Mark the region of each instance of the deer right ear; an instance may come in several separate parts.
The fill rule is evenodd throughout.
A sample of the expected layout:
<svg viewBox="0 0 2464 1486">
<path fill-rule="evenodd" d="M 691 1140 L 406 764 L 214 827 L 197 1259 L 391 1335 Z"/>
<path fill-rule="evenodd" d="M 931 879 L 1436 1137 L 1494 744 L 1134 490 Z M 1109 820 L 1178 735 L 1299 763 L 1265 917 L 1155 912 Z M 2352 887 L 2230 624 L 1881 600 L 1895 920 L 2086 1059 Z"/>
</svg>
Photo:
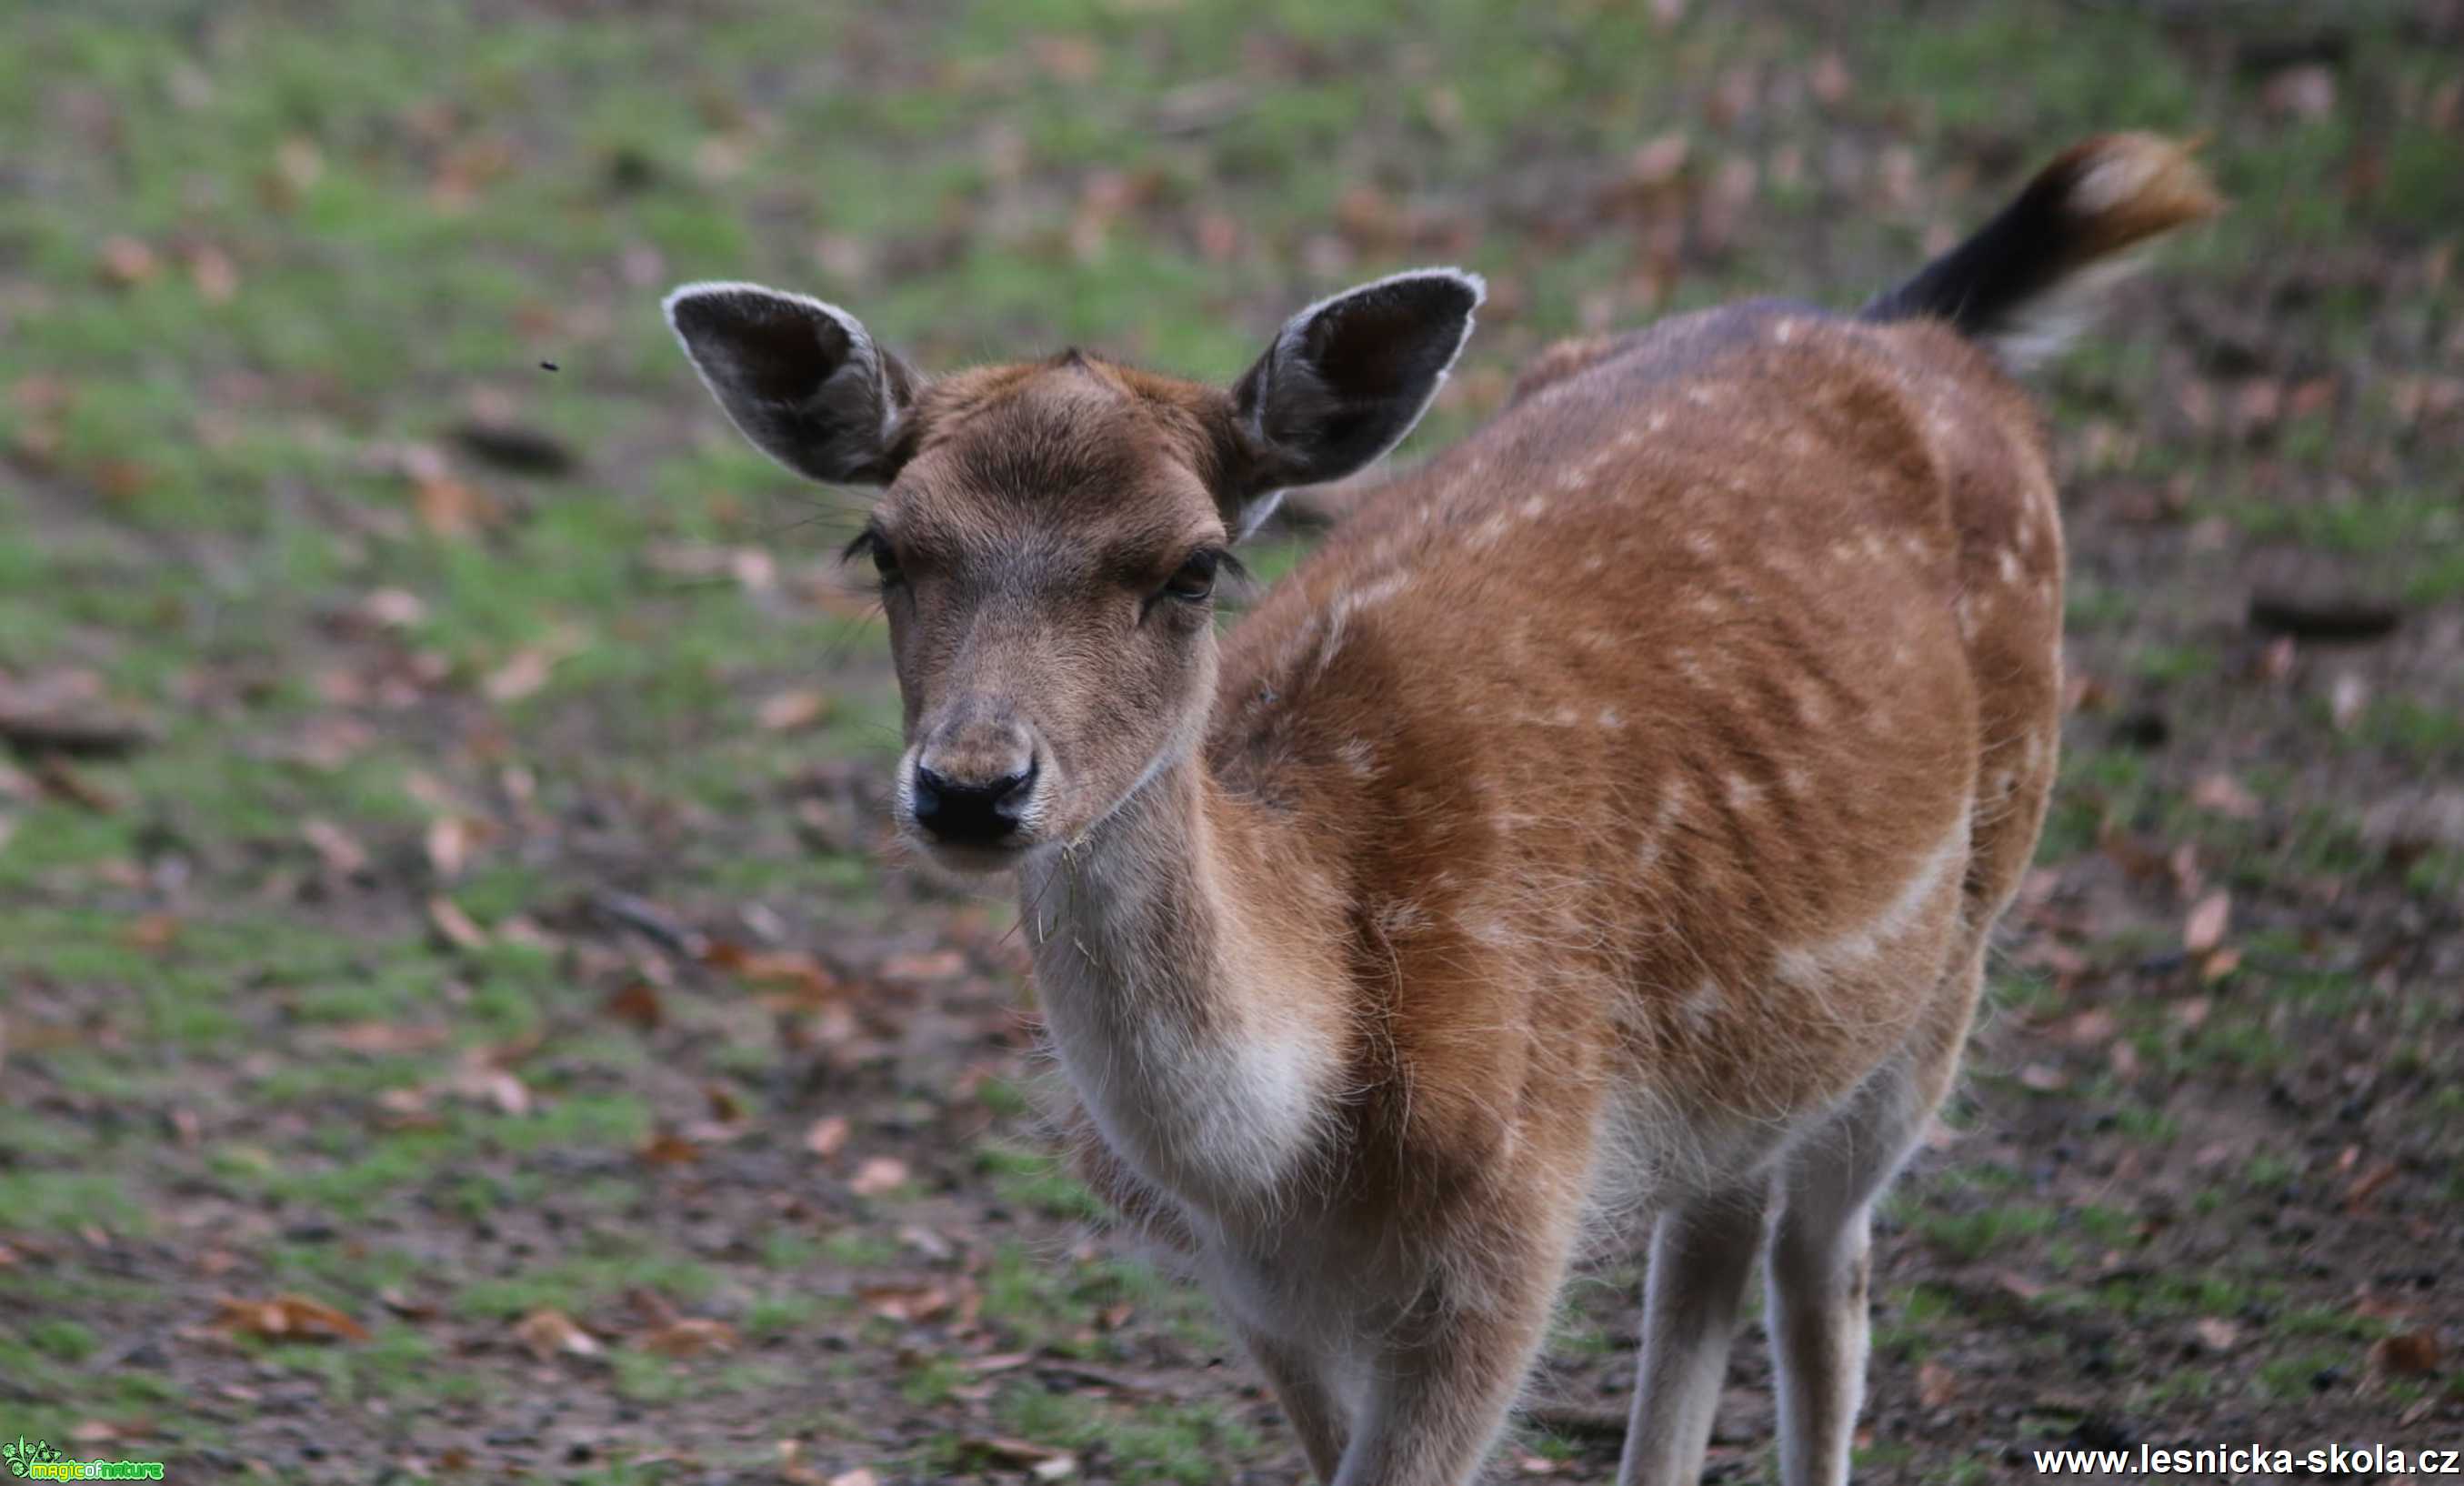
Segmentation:
<svg viewBox="0 0 2464 1486">
<path fill-rule="evenodd" d="M 838 308 L 811 298 L 741 282 L 700 282 L 680 286 L 663 301 L 667 318 L 686 353 L 728 417 L 754 445 L 792 470 L 825 482 L 883 484 L 893 478 L 904 458 L 901 429 L 920 381 L 903 363 L 878 346 L 860 322 Z"/>
<path fill-rule="evenodd" d="M 1473 313 L 1485 298 L 1485 282 L 1476 275 L 1451 269 L 1426 269 L 1391 276 L 1312 305 L 1288 321 L 1267 350 L 1231 388 L 1235 416 L 1254 464 L 1256 489 L 1241 492 L 1251 504 L 1232 523 L 1237 534 L 1254 526 L 1279 488 L 1342 479 L 1384 454 L 1411 431 L 1438 390 L 1470 333 Z"/>
</svg>

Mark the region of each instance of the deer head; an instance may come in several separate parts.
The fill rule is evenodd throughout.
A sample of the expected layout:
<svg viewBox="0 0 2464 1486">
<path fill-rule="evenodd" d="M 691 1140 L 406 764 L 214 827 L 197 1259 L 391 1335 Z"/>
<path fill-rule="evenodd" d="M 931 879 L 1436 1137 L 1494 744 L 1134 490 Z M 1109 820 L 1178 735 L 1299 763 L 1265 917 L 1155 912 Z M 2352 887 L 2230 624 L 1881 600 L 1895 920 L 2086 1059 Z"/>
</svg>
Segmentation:
<svg viewBox="0 0 2464 1486">
<path fill-rule="evenodd" d="M 1228 388 L 1167 377 L 1071 352 L 928 379 L 881 347 L 853 316 L 811 298 L 741 283 L 686 284 L 665 301 L 670 323 L 723 410 L 755 446 L 815 480 L 883 487 L 848 554 L 878 573 L 903 705 L 906 749 L 897 771 L 899 825 L 943 865 L 980 872 L 1013 866 L 1032 850 L 1077 841 L 1146 782 L 1197 748 L 1213 703 L 1217 664 L 1213 601 L 1235 543 L 1257 527 L 1283 489 L 1346 477 L 1394 446 L 1417 423 L 1466 340 L 1484 285 L 1468 273 L 1428 269 L 1379 279 L 1311 306 L 1290 320 L 1252 366 Z"/>
</svg>

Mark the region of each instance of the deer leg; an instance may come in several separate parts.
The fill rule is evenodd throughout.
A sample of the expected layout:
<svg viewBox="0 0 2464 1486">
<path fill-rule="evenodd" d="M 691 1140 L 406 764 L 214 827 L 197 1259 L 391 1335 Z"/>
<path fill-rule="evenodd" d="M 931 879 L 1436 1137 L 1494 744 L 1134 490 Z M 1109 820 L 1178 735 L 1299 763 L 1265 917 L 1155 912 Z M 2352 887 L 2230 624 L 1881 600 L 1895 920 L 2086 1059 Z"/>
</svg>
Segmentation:
<svg viewBox="0 0 2464 1486">
<path fill-rule="evenodd" d="M 1334 1479 L 1335 1486 L 1463 1486 L 1476 1477 L 1503 1428 L 1548 1328 L 1551 1310 L 1568 1261 L 1572 1224 L 1539 1224 L 1519 1233 L 1491 1233 L 1483 1293 L 1475 1297 L 1445 1297 L 1418 1308 L 1393 1337 L 1374 1352 L 1366 1397 Z"/>
<path fill-rule="evenodd" d="M 1946 1086 L 1959 1042 L 1955 1034 L 1942 1052 L 1882 1069 L 1821 1135 L 1793 1155 L 1780 1179 L 1780 1207 L 1770 1246 L 1768 1298 L 1777 1386 L 1782 1482 L 1787 1486 L 1845 1486 L 1854 1428 L 1862 1401 L 1868 1352 L 1871 1205 L 1903 1163 Z"/>
<path fill-rule="evenodd" d="M 1243 1329 L 1243 1340 L 1270 1385 L 1282 1409 L 1299 1438 L 1316 1478 L 1322 1482 L 1333 1482 L 1351 1431 L 1347 1408 L 1336 1393 L 1328 1373 L 1328 1360 L 1321 1351 L 1262 1332 Z"/>
<path fill-rule="evenodd" d="M 1674 1209 L 1660 1216 L 1653 1229 L 1637 1384 L 1617 1486 L 1691 1486 L 1700 1477 L 1744 1291 L 1762 1240 L 1767 1193 L 1758 1187 Z"/>
</svg>

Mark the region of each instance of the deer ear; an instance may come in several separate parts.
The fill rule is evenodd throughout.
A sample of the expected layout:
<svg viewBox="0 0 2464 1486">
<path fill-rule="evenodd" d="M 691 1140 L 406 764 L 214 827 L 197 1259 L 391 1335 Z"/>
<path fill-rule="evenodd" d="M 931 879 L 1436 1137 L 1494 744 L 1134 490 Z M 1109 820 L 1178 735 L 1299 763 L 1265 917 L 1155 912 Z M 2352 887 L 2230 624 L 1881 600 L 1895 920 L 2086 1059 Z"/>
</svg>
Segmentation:
<svg viewBox="0 0 2464 1486">
<path fill-rule="evenodd" d="M 663 301 L 667 318 L 686 353 L 728 417 L 754 445 L 792 470 L 825 482 L 883 484 L 894 477 L 904 457 L 900 431 L 920 381 L 903 363 L 878 346 L 859 321 L 836 307 L 810 298 L 741 282 L 699 282 L 680 286 Z"/>
<path fill-rule="evenodd" d="M 1478 276 L 1450 268 L 1406 272 L 1360 286 L 1311 306 L 1289 320 L 1265 353 L 1232 388 L 1235 410 L 1257 473 L 1252 499 L 1261 502 L 1281 487 L 1337 479 L 1355 472 L 1396 445 L 1421 417 L 1466 341 L 1485 286 Z"/>
</svg>

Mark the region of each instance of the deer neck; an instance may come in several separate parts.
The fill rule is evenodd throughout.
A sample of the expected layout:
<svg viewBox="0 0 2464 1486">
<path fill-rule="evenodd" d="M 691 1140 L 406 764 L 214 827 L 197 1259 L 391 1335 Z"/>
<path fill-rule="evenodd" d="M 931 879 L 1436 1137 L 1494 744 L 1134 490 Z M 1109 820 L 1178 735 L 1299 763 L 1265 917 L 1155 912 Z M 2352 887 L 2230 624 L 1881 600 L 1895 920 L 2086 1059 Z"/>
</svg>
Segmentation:
<svg viewBox="0 0 2464 1486">
<path fill-rule="evenodd" d="M 1341 972 L 1321 895 L 1309 893 L 1307 847 L 1287 820 L 1224 791 L 1194 752 L 1161 770 L 1077 844 L 1041 858 L 1023 875 L 1022 910 L 1033 950 L 1040 1002 L 1059 1062 L 1111 1147 L 1143 1176 L 1201 1212 L 1243 1210 L 1294 1175 L 1323 1133 L 1348 1051 Z"/>
</svg>

